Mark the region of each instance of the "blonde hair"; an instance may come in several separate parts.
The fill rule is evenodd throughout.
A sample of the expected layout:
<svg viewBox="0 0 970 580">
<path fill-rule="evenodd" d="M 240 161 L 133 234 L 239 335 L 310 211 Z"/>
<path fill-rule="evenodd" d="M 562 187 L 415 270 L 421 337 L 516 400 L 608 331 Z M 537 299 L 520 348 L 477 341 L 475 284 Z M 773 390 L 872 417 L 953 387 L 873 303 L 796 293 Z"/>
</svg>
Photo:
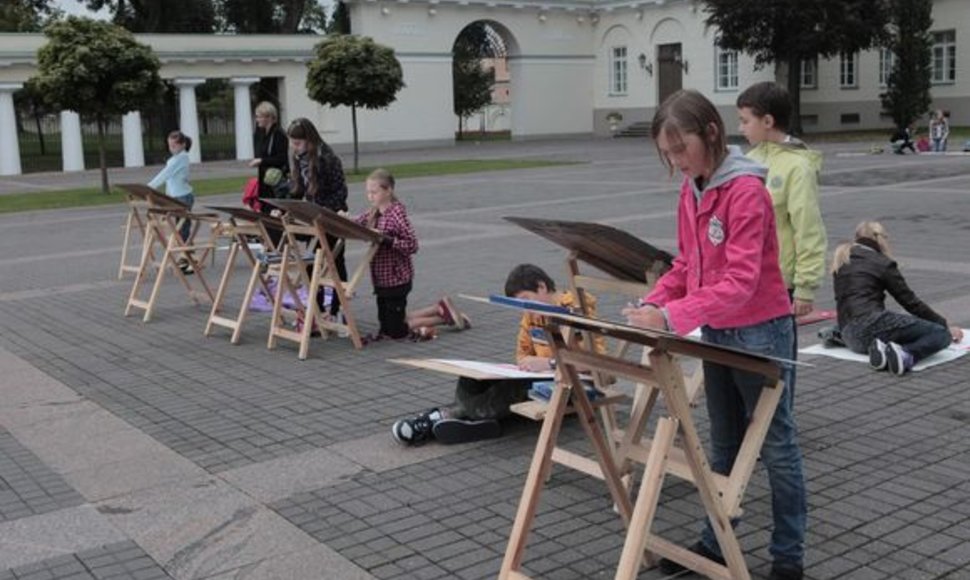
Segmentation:
<svg viewBox="0 0 970 580">
<path fill-rule="evenodd" d="M 390 200 L 393 202 L 399 202 L 394 192 L 395 184 L 395 179 L 391 173 L 387 169 L 379 168 L 372 171 L 367 177 L 367 181 L 374 181 L 377 185 L 383 189 L 390 191 Z M 377 217 L 377 212 L 375 210 L 370 212 L 367 225 L 370 227 L 376 227 Z"/>
<path fill-rule="evenodd" d="M 270 102 L 264 101 L 257 104 L 254 115 L 271 117 L 275 122 L 279 120 L 277 108 Z"/>
<path fill-rule="evenodd" d="M 713 103 L 696 90 L 679 90 L 664 100 L 653 117 L 651 132 L 655 145 L 660 134 L 682 141 L 684 133 L 694 134 L 702 139 L 712 168 L 717 168 L 727 155 L 727 141 L 723 120 Z M 673 163 L 657 148 L 662 161 L 672 175 L 674 170 Z"/>
<path fill-rule="evenodd" d="M 855 241 L 842 243 L 837 247 L 834 253 L 831 273 L 836 274 L 840 268 L 850 261 L 850 255 L 852 246 L 860 239 L 870 240 L 876 243 L 881 253 L 888 257 L 892 257 L 888 239 L 888 234 L 885 228 L 880 222 L 874 221 L 863 221 L 855 228 Z"/>
</svg>

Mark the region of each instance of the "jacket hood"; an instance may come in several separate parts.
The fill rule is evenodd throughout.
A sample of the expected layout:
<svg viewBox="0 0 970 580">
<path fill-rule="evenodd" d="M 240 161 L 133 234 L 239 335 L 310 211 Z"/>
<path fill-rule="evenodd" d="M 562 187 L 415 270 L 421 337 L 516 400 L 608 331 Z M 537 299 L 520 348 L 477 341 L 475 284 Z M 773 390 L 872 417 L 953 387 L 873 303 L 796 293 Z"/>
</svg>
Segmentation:
<svg viewBox="0 0 970 580">
<path fill-rule="evenodd" d="M 813 170 L 817 173 L 821 172 L 823 157 L 821 152 L 809 148 L 804 142 L 797 138 L 793 137 L 789 137 L 785 142 L 779 143 L 765 141 L 756 146 L 752 152 L 759 151 L 762 153 L 758 157 L 765 159 L 765 164 L 770 164 L 769 159 L 773 156 L 778 154 L 787 152 L 798 156 L 805 160 Z"/>
<path fill-rule="evenodd" d="M 695 197 L 699 200 L 706 191 L 716 188 L 740 176 L 748 175 L 756 177 L 764 181 L 768 172 L 767 167 L 743 154 L 740 147 L 731 144 L 728 148 L 728 154 L 713 174 L 703 191 L 698 189 L 696 180 L 689 179 Z"/>
</svg>

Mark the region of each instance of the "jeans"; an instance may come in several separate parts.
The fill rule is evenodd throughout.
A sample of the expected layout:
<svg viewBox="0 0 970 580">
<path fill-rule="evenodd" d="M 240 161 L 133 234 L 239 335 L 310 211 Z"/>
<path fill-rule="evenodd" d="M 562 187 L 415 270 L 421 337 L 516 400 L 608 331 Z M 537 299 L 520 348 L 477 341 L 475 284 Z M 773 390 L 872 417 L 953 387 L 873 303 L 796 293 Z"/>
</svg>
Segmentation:
<svg viewBox="0 0 970 580">
<path fill-rule="evenodd" d="M 941 138 L 935 138 L 931 140 L 932 146 L 931 150 L 934 152 L 945 152 L 945 141 Z"/>
<path fill-rule="evenodd" d="M 877 338 L 885 342 L 895 342 L 913 356 L 915 363 L 946 348 L 951 342 L 952 338 L 948 329 L 942 325 L 907 314 L 889 311 L 882 311 L 851 321 L 842 328 L 843 339 L 848 347 L 856 353 L 866 354 L 871 343 Z"/>
<path fill-rule="evenodd" d="M 528 379 L 482 380 L 473 379 L 466 377 L 460 377 L 456 386 L 455 401 L 448 409 L 449 415 L 454 418 L 474 420 L 502 419 L 511 415 L 510 405 L 528 400 L 528 390 L 533 382 Z"/>
<path fill-rule="evenodd" d="M 784 389 L 761 449 L 761 460 L 767 470 L 772 499 L 773 528 L 769 550 L 775 561 L 802 566 L 807 515 L 806 492 L 801 453 L 797 440 L 797 428 L 791 411 L 790 366 L 782 368 Z M 758 374 L 737 370 L 720 364 L 704 362 L 706 402 L 710 421 L 711 465 L 714 472 L 725 475 L 730 473 L 758 398 L 768 379 Z M 790 357 L 794 331 L 792 317 L 784 316 L 766 322 L 746 327 L 719 330 L 706 327 L 702 329 L 703 339 L 710 343 L 739 348 L 761 354 L 785 358 Z M 721 553 L 709 519 L 700 537 L 704 545 L 717 555 Z"/>
<path fill-rule="evenodd" d="M 191 233 L 191 221 L 185 218 L 179 230 L 179 234 L 182 239 L 187 242 Z M 190 211 L 194 204 L 194 195 L 190 193 L 183 196 L 173 198 L 187 205 Z"/>
</svg>

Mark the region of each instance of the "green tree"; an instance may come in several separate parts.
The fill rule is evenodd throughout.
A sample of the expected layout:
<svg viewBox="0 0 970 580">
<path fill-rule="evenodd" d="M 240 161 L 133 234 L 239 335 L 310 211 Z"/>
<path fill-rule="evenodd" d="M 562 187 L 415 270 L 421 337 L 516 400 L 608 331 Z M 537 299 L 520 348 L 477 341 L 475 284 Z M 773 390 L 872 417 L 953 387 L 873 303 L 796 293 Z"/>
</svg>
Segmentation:
<svg viewBox="0 0 970 580">
<path fill-rule="evenodd" d="M 351 24 L 349 11 L 346 5 L 343 1 L 337 1 L 327 25 L 326 30 L 327 34 L 351 34 Z"/>
<path fill-rule="evenodd" d="M 279 33 L 322 32 L 326 26 L 326 12 L 320 0 L 216 0 L 217 10 L 222 20 L 222 28 L 226 31 L 240 33 Z"/>
<path fill-rule="evenodd" d="M 52 0 L 4 0 L 0 5 L 0 32 L 35 32 L 41 30 L 46 21 L 57 17 L 59 13 L 52 5 Z"/>
<path fill-rule="evenodd" d="M 213 0 L 85 0 L 85 4 L 89 9 L 97 11 L 107 9 L 112 15 L 112 21 L 116 24 L 136 33 L 205 33 L 214 31 L 216 16 Z"/>
<path fill-rule="evenodd" d="M 464 119 L 491 103 L 491 90 L 494 83 L 494 69 L 483 69 L 482 59 L 490 56 L 488 27 L 484 22 L 476 22 L 467 26 L 458 36 L 453 47 L 452 73 L 453 77 L 453 104 L 454 112 L 458 118 L 458 139 L 462 138 Z"/>
<path fill-rule="evenodd" d="M 98 131 L 99 155 L 103 192 L 108 193 L 108 183 L 104 136 L 108 116 L 119 115 L 149 106 L 164 90 L 158 73 L 160 64 L 150 47 L 137 42 L 131 33 L 116 25 L 87 18 L 70 17 L 47 26 L 45 30 L 48 41 L 38 52 L 38 75 L 32 80 L 49 105 L 57 109 L 75 111 L 84 118 L 96 120 Z"/>
<path fill-rule="evenodd" d="M 929 31 L 932 25 L 932 0 L 893 0 L 891 37 L 886 46 L 894 55 L 894 65 L 887 82 L 887 91 L 880 96 L 884 109 L 892 118 L 898 129 L 907 127 L 929 110 L 932 101 L 930 92 L 931 80 L 932 41 Z"/>
<path fill-rule="evenodd" d="M 348 35 L 336 35 L 327 38 L 315 46 L 315 57 L 308 64 L 307 87 L 310 98 L 322 104 L 334 107 L 345 106 L 351 107 L 354 147 L 354 172 L 358 172 L 358 137 L 357 108 L 373 109 L 384 109 L 396 100 L 397 93 L 404 87 L 402 68 L 392 49 L 374 42 L 371 38 Z"/>
<path fill-rule="evenodd" d="M 792 133 L 801 134 L 800 109 L 800 78 L 801 64 L 819 58 L 830 58 L 843 53 L 853 53 L 883 44 L 886 37 L 890 0 L 761 0 L 756 2 L 749 0 L 705 0 L 707 15 L 706 23 L 717 30 L 719 46 L 726 49 L 742 51 L 753 55 L 758 67 L 771 63 L 787 64 L 787 86 L 793 102 Z"/>
</svg>

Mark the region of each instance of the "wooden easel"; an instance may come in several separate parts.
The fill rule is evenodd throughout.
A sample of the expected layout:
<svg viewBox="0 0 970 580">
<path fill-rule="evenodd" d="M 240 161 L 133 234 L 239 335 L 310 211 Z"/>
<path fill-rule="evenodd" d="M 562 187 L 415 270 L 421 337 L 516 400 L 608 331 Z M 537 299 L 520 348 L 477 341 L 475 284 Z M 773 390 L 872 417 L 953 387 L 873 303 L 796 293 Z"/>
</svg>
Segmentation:
<svg viewBox="0 0 970 580">
<path fill-rule="evenodd" d="M 284 227 L 281 220 L 245 208 L 217 206 L 207 206 L 211 209 L 229 214 L 229 226 L 227 231 L 233 238 L 218 289 L 216 293 L 204 332 L 204 336 L 210 336 L 216 326 L 227 328 L 232 331 L 230 338 L 231 344 L 238 344 L 249 310 L 249 306 L 258 284 L 268 297 L 272 295 L 268 282 L 269 276 L 277 271 L 280 255 L 269 230 L 283 231 Z M 226 316 L 222 313 L 232 274 L 239 256 L 245 257 L 244 265 L 249 265 L 250 273 L 240 308 L 233 317 Z M 255 256 L 249 245 L 251 239 L 256 239 L 264 248 L 263 257 L 266 261 L 262 261 Z"/>
<path fill-rule="evenodd" d="M 315 323 L 323 335 L 345 332 L 357 349 L 363 347 L 353 307 L 353 294 L 361 281 L 379 247 L 383 237 L 380 233 L 360 225 L 328 209 L 310 202 L 293 200 L 264 200 L 285 212 L 283 222 L 288 242 L 282 252 L 281 270 L 276 294 L 267 348 L 274 349 L 279 338 L 299 343 L 299 357 L 302 361 L 307 357 L 310 337 Z M 368 247 L 362 259 L 347 281 L 342 281 L 337 272 L 335 254 L 343 248 L 347 240 L 357 240 L 367 243 Z M 295 305 L 303 320 L 303 327 L 297 331 L 286 328 L 282 318 L 282 297 L 284 292 L 295 292 L 301 284 L 307 288 L 308 298 L 305 308 L 298 299 Z M 316 300 L 317 291 L 326 286 L 333 288 L 334 295 L 340 302 L 346 324 L 330 319 L 321 312 Z M 306 272 L 304 260 L 300 254 L 298 240 L 301 236 L 310 240 L 308 247 L 313 253 L 313 266 L 309 277 Z M 327 234 L 341 239 L 332 250 L 327 242 Z"/>
<path fill-rule="evenodd" d="M 129 316 L 135 308 L 144 310 L 143 322 L 150 322 L 166 271 L 170 269 L 180 281 L 195 304 L 200 304 L 202 300 L 213 301 L 214 295 L 204 276 L 203 262 L 216 246 L 211 238 L 197 243 L 196 238 L 203 223 L 218 224 L 216 214 L 190 213 L 185 205 L 144 186 L 149 192 L 148 196 L 151 206 L 146 212 L 147 235 L 145 240 L 140 263 L 125 309 L 125 316 Z M 194 273 L 205 293 L 201 297 L 177 264 L 181 257 L 194 269 Z M 142 288 L 151 271 L 158 269 L 147 301 L 140 298 Z M 193 221 L 188 241 L 182 239 L 178 230 L 186 218 Z M 160 263 L 156 266 L 152 248 L 156 243 L 163 249 Z"/>
<path fill-rule="evenodd" d="M 784 387 L 776 359 L 687 339 L 665 332 L 646 330 L 569 315 L 547 314 L 553 321 L 547 329 L 560 373 L 536 446 L 499 576 L 502 580 L 530 578 L 521 570 L 528 535 L 533 523 L 544 483 L 550 475 L 555 447 L 569 401 L 575 409 L 583 429 L 594 450 L 601 476 L 628 531 L 615 579 L 634 580 L 643 562 L 653 565 L 657 556 L 669 558 L 698 573 L 725 580 L 748 580 L 750 576 L 729 518 L 740 513 L 741 501 Z M 675 355 L 689 356 L 760 374 L 767 378 L 731 473 L 727 477 L 712 472 L 693 421 L 684 381 Z M 725 567 L 651 533 L 662 486 L 668 474 L 689 481 L 696 487 L 726 561 Z M 619 448 L 615 452 L 599 425 L 579 378 L 578 367 L 629 379 L 653 390 L 637 402 Z M 563 338 L 560 325 L 649 347 L 649 366 L 581 349 L 572 332 L 568 344 Z M 630 462 L 644 463 L 644 472 L 635 502 L 631 501 L 622 479 Z M 653 441 L 641 438 L 651 411 L 659 393 L 663 393 L 667 415 L 659 419 Z M 679 433 L 681 446 L 673 444 Z"/>
<path fill-rule="evenodd" d="M 136 184 L 121 184 L 116 186 L 124 191 L 128 211 L 124 229 L 124 237 L 118 275 L 118 280 L 122 279 L 126 273 L 138 273 L 140 264 L 128 264 L 128 253 L 133 242 L 135 232 L 137 231 L 142 241 L 146 240 L 147 228 L 147 211 L 150 206 L 149 197 L 139 188 L 133 186 Z"/>
</svg>

